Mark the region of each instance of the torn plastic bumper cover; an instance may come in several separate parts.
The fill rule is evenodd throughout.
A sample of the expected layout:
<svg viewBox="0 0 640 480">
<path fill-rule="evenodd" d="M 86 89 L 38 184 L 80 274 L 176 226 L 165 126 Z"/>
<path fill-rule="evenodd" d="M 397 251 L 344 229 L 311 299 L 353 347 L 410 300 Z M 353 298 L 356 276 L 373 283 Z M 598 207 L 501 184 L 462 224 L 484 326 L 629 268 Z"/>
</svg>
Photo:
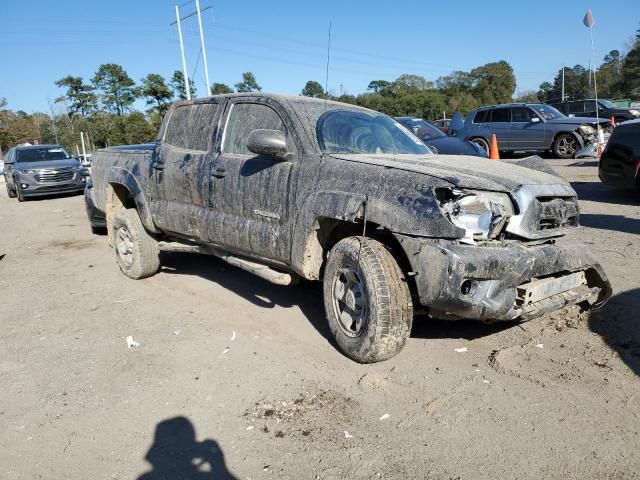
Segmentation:
<svg viewBox="0 0 640 480">
<path fill-rule="evenodd" d="M 483 245 L 469 246 L 450 241 L 435 241 L 396 234 L 412 267 L 420 303 L 428 308 L 431 315 L 442 318 L 455 319 L 467 318 L 488 321 L 528 320 L 571 304 L 586 302 L 596 308 L 604 304 L 611 295 L 611 286 L 601 266 L 584 245 L 565 245 L 554 243 L 532 246 L 515 243 L 504 246 Z"/>
</svg>

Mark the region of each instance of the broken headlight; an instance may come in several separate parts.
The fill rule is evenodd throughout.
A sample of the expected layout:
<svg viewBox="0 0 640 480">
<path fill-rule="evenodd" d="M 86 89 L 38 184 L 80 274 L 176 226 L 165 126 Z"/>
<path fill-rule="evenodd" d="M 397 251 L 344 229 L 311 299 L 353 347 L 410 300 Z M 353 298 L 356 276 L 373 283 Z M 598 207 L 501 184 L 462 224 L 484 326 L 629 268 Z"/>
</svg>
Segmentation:
<svg viewBox="0 0 640 480">
<path fill-rule="evenodd" d="M 455 225 L 464 230 L 464 237 L 460 240 L 465 243 L 473 243 L 477 240 L 483 240 L 495 238 L 501 231 L 507 221 L 514 213 L 514 207 L 509 195 L 504 193 L 469 190 L 446 189 L 446 195 L 442 195 L 442 190 L 440 191 L 441 203 L 441 208 L 445 216 Z"/>
<path fill-rule="evenodd" d="M 596 134 L 596 130 L 591 126 L 587 125 L 583 125 L 579 127 L 578 126 L 578 130 L 582 136 L 591 136 Z"/>
</svg>

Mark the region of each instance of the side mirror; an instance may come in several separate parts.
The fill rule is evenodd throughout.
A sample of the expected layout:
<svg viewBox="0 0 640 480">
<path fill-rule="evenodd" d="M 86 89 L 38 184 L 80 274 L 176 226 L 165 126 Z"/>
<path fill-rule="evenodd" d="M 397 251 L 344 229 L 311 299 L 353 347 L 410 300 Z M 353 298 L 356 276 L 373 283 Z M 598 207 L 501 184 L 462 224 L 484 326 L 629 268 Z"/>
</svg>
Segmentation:
<svg viewBox="0 0 640 480">
<path fill-rule="evenodd" d="M 531 119 L 531 123 L 539 123 L 541 121 L 539 117 L 532 117 Z"/>
<path fill-rule="evenodd" d="M 286 160 L 287 152 L 286 138 L 285 133 L 279 130 L 261 129 L 251 131 L 247 143 L 247 147 L 250 151 L 259 155 L 263 155 L 278 158 L 282 160 Z"/>
</svg>

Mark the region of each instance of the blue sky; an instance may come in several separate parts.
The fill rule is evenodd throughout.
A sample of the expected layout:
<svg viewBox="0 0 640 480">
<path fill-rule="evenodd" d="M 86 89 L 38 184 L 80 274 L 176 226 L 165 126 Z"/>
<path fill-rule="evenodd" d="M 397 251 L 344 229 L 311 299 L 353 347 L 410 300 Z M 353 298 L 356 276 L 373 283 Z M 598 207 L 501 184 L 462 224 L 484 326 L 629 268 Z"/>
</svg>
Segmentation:
<svg viewBox="0 0 640 480">
<path fill-rule="evenodd" d="M 392 80 L 403 73 L 419 74 L 431 80 L 455 70 L 467 70 L 484 63 L 505 59 L 514 67 L 520 90 L 536 89 L 543 80 L 551 80 L 561 65 L 587 64 L 590 57 L 589 31 L 581 22 L 587 8 L 591 8 L 596 19 L 595 34 L 597 62 L 611 49 L 624 49 L 640 24 L 640 4 L 638 0 L 496 1 L 357 1 L 234 1 L 201 0 L 201 7 L 212 6 L 203 16 L 211 82 L 237 83 L 244 71 L 253 71 L 264 91 L 298 94 L 308 79 L 325 82 L 327 27 L 332 21 L 331 58 L 328 89 L 356 94 L 365 91 L 370 79 Z M 69 0 L 0 0 L 0 97 L 6 97 L 12 110 L 48 111 L 48 103 L 62 92 L 53 83 L 68 74 L 91 78 L 100 63 L 119 63 L 136 82 L 148 73 L 159 73 L 167 77 L 181 67 L 176 31 L 169 23 L 175 19 L 174 2 L 165 0 L 108 0 L 100 2 Z M 196 21 L 194 17 L 184 23 L 188 62 L 200 96 L 205 92 Z M 195 9 L 194 3 L 183 6 L 184 15 Z M 145 109 L 144 102 L 139 101 L 135 107 Z"/>
</svg>

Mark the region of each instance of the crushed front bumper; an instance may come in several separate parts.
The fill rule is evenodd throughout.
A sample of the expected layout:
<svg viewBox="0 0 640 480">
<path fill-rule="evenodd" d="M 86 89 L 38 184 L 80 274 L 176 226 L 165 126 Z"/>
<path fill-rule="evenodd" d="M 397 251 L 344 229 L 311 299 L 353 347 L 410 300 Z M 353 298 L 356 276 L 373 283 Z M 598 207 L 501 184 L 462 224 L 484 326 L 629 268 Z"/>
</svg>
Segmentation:
<svg viewBox="0 0 640 480">
<path fill-rule="evenodd" d="M 463 245 L 450 241 L 436 241 L 396 234 L 411 265 L 420 303 L 428 309 L 430 314 L 437 317 L 455 319 L 476 319 L 485 321 L 528 320 L 570 304 L 586 302 L 596 308 L 604 304 L 611 295 L 611 286 L 601 266 L 584 245 L 554 243 L 532 246 L 521 243 L 512 243 L 507 246 Z"/>
</svg>

